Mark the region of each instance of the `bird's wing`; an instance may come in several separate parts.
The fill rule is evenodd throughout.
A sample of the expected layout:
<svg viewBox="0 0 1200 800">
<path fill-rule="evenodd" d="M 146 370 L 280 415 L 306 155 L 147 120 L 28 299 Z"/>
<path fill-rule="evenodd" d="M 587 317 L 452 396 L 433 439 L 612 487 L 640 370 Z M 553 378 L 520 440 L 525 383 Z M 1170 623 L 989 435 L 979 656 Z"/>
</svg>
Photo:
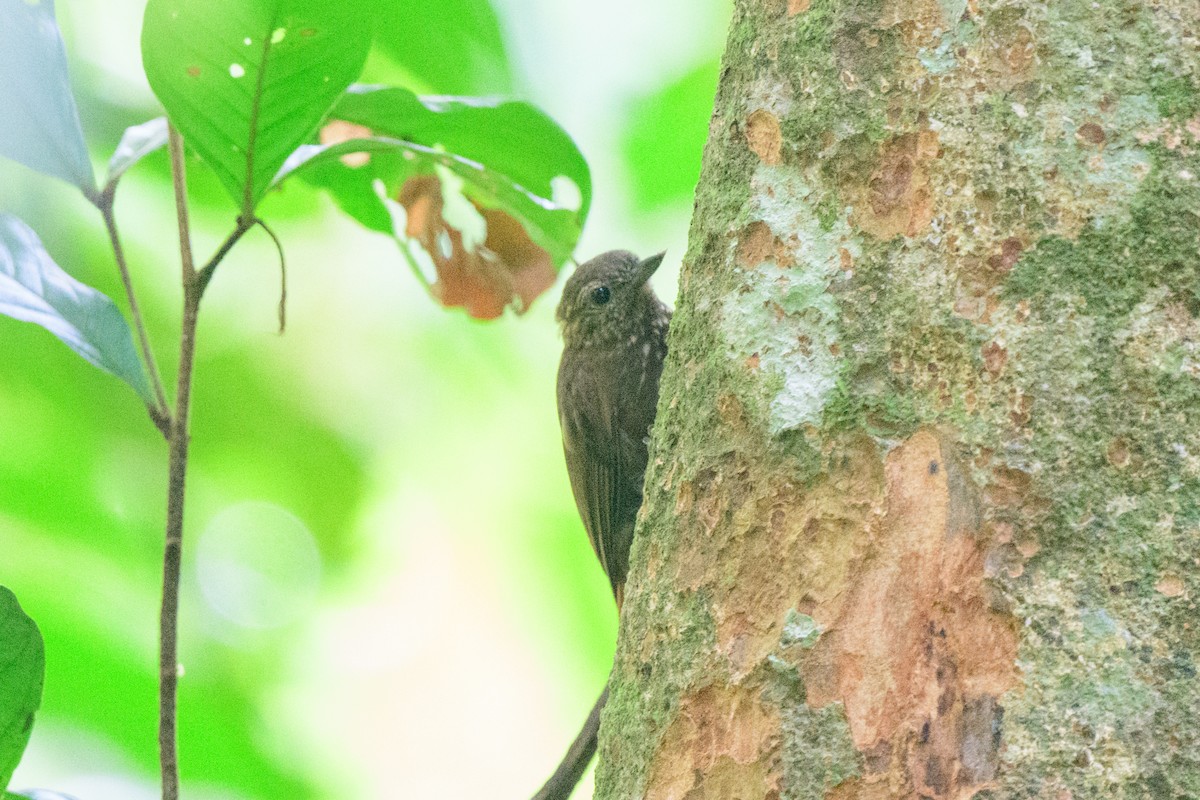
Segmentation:
<svg viewBox="0 0 1200 800">
<path fill-rule="evenodd" d="M 613 585 L 623 582 L 627 561 L 628 544 L 619 540 L 622 533 L 614 529 L 622 525 L 620 504 L 624 477 L 619 433 L 613 428 L 616 417 L 613 406 L 615 400 L 591 379 L 586 370 L 562 376 L 559 415 L 569 475 L 578 510 L 598 559 Z"/>
</svg>

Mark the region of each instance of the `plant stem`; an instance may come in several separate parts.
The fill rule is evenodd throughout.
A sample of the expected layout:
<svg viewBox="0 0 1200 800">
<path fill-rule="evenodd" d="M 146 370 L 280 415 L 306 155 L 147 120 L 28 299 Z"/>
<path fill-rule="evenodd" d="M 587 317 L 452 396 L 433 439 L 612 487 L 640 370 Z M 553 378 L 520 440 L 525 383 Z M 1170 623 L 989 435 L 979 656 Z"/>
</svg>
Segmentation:
<svg viewBox="0 0 1200 800">
<path fill-rule="evenodd" d="M 238 217 L 236 227 L 222 243 L 204 267 L 195 273 L 195 279 L 199 293 L 202 295 L 206 289 L 217 267 L 232 248 L 257 222 L 256 217 Z"/>
<path fill-rule="evenodd" d="M 186 179 L 182 140 L 173 126 L 169 133 L 169 146 L 178 223 L 182 268 L 183 304 L 176 409 L 169 425 L 169 465 L 168 504 L 164 551 L 162 602 L 160 615 L 159 694 L 159 744 L 163 800 L 179 800 L 179 770 L 177 746 L 178 619 L 185 490 L 189 439 L 189 412 L 199 304 L 202 291 L 193 262 L 186 196 Z"/>
<path fill-rule="evenodd" d="M 178 646 L 177 637 L 186 473 L 189 443 L 188 421 L 200 294 L 193 279 L 191 286 L 185 288 L 183 318 L 180 342 L 180 360 L 176 412 L 170 424 L 168 505 L 163 574 L 162 602 L 160 618 L 160 703 L 159 740 L 164 800 L 177 800 L 179 793 L 176 702 L 178 675 Z"/>
<path fill-rule="evenodd" d="M 99 197 L 96 205 L 103 217 L 123 285 L 125 290 L 141 351 L 149 373 L 156 400 L 157 406 L 150 409 L 152 417 L 163 431 L 164 435 L 169 435 L 168 422 L 170 413 L 158 367 L 150 343 L 136 297 L 124 252 L 118 233 L 114 211 L 114 193 L 106 192 Z"/>
<path fill-rule="evenodd" d="M 175 414 L 166 418 L 169 449 L 168 503 L 164 551 L 162 599 L 160 615 L 159 692 L 159 744 L 163 800 L 178 800 L 180 783 L 177 743 L 177 693 L 179 673 L 178 648 L 178 631 L 185 492 L 190 438 L 189 423 L 199 306 L 206 288 L 216 268 L 237 242 L 259 221 L 252 215 L 239 216 L 236 226 L 201 270 L 196 269 L 191 245 L 183 141 L 177 130 L 171 125 L 168 140 L 179 233 L 183 303 Z"/>
<path fill-rule="evenodd" d="M 256 218 L 255 223 L 261 227 L 270 237 L 276 248 L 280 264 L 281 280 L 281 288 L 278 308 L 279 330 L 280 336 L 284 333 L 286 326 L 287 282 L 287 273 L 286 260 L 281 241 L 275 233 L 264 221 Z"/>
</svg>

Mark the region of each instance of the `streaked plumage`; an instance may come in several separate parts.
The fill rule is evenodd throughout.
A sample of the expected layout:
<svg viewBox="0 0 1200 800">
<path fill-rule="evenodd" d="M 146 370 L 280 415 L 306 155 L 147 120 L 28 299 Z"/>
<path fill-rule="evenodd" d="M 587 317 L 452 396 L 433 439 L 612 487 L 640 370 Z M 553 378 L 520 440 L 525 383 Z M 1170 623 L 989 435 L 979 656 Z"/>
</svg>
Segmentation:
<svg viewBox="0 0 1200 800">
<path fill-rule="evenodd" d="M 566 283 L 556 315 L 563 328 L 564 350 L 558 374 L 558 409 L 567 466 L 577 507 L 592 544 L 620 605 L 636 517 L 642 498 L 643 478 L 647 463 L 647 437 L 655 416 L 671 312 L 660 302 L 647 281 L 662 261 L 663 253 L 643 260 L 626 251 L 609 251 L 581 265 Z"/>
</svg>

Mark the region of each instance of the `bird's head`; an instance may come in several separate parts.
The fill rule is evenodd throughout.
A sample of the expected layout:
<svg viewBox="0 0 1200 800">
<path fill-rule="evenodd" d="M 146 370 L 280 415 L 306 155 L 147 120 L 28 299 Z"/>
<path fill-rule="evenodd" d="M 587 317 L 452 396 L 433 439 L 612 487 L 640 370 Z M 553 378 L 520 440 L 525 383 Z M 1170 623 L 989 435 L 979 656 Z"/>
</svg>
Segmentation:
<svg viewBox="0 0 1200 800">
<path fill-rule="evenodd" d="M 647 282 L 661 264 L 665 253 L 660 253 L 642 260 L 628 251 L 613 250 L 602 254 L 580 265 L 566 282 L 556 314 L 562 326 L 565 345 L 570 348 L 601 346 L 624 342 L 642 334 L 648 326 L 665 314 L 666 310 Z"/>
</svg>

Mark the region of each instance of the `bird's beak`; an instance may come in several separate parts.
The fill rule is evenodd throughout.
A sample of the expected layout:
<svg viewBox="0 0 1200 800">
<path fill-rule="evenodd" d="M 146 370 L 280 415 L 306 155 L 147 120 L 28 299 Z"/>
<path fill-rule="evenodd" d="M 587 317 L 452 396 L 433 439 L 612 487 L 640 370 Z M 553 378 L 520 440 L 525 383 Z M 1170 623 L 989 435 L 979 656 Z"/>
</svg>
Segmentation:
<svg viewBox="0 0 1200 800">
<path fill-rule="evenodd" d="M 665 251 L 645 259 L 638 264 L 635 285 L 640 286 L 644 285 L 656 271 L 661 264 L 665 255 Z"/>
</svg>

